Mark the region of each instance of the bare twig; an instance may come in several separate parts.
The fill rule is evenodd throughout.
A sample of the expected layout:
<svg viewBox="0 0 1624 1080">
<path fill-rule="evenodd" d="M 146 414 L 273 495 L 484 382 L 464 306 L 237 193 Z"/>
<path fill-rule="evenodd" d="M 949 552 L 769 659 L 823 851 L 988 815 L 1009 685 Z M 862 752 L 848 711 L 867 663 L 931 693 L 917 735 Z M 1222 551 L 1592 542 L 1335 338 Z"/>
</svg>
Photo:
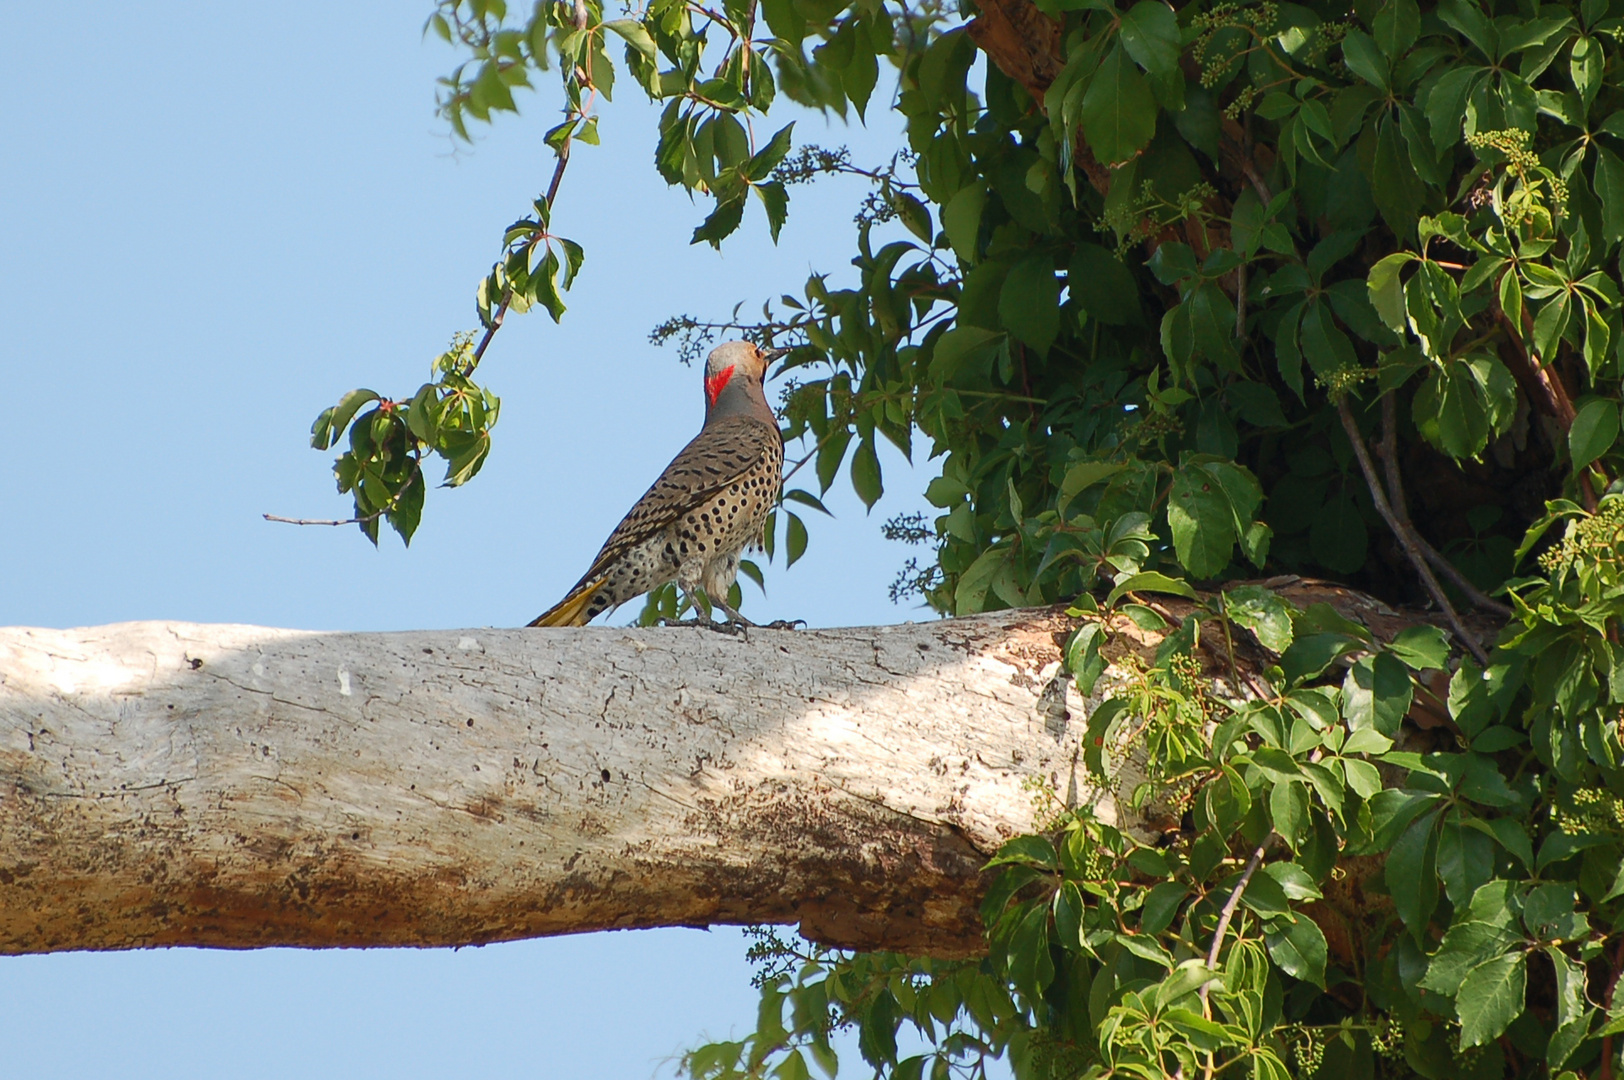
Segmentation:
<svg viewBox="0 0 1624 1080">
<path fill-rule="evenodd" d="M 1266 207 L 1273 201 L 1273 194 L 1259 172 L 1248 148 L 1225 134 L 1224 138 L 1224 147 L 1230 150 L 1229 156 L 1235 165 L 1242 173 Z"/>
<path fill-rule="evenodd" d="M 1456 635 L 1481 666 L 1486 668 L 1490 662 L 1482 646 L 1466 628 L 1433 574 L 1414 537 L 1397 515 L 1388 500 L 1355 419 L 1344 394 L 1336 404 L 1343 427 L 1358 460 L 1377 509 L 1396 537 L 1433 600 L 1444 614 Z"/>
<path fill-rule="evenodd" d="M 396 509 L 406 492 L 417 480 L 421 473 L 416 473 L 408 479 L 386 505 L 366 516 L 347 519 L 299 519 L 264 513 L 261 517 L 268 522 L 283 523 L 305 526 L 341 526 L 371 522 Z"/>
<path fill-rule="evenodd" d="M 1222 943 L 1247 885 L 1260 864 L 1274 835 L 1271 831 L 1252 853 L 1239 880 L 1220 911 L 1220 916 L 1206 960 L 1206 966 L 1210 969 L 1216 969 Z M 1199 990 L 1204 1016 L 1210 1020 L 1209 983 L 1203 983 Z M 1209 1055 L 1203 1076 L 1209 1080 L 1213 1074 L 1213 1058 Z"/>
<path fill-rule="evenodd" d="M 1409 513 L 1398 460 L 1396 431 L 1397 427 L 1395 396 L 1389 391 L 1381 397 L 1383 432 L 1376 451 L 1383 459 L 1388 494 L 1393 510 L 1429 563 L 1449 580 L 1474 606 L 1503 618 L 1510 618 L 1513 613 L 1510 607 L 1490 597 L 1475 586 L 1443 555 L 1430 545 L 1415 527 Z"/>
<path fill-rule="evenodd" d="M 1233 337 L 1244 347 L 1246 343 L 1247 297 L 1247 264 L 1243 261 L 1236 269 L 1236 318 Z"/>
<path fill-rule="evenodd" d="M 1238 907 L 1245 889 L 1260 864 L 1273 837 L 1272 832 L 1252 853 L 1242 873 L 1241 877 L 1220 911 L 1220 916 L 1207 957 L 1207 967 L 1216 969 L 1223 939 Z M 1201 995 L 1206 1000 L 1206 990 L 1204 986 Z"/>
<path fill-rule="evenodd" d="M 835 428 L 831 426 L 830 430 L 816 442 L 811 451 L 794 464 L 792 468 L 784 475 L 781 481 L 781 485 L 787 485 L 788 481 L 808 463 L 812 460 L 833 435 L 838 431 L 849 430 L 845 428 Z"/>
<path fill-rule="evenodd" d="M 1537 406 L 1543 411 L 1557 420 L 1564 433 L 1570 429 L 1576 414 L 1565 388 L 1552 372 L 1547 371 L 1527 348 L 1523 334 L 1496 302 L 1496 317 L 1506 333 L 1519 368 L 1519 381 Z"/>
<path fill-rule="evenodd" d="M 364 517 L 347 519 L 297 519 L 266 513 L 262 513 L 262 518 L 268 522 L 285 523 L 303 526 L 340 526 L 365 523 L 376 519 L 386 512 L 386 508 Z"/>
</svg>

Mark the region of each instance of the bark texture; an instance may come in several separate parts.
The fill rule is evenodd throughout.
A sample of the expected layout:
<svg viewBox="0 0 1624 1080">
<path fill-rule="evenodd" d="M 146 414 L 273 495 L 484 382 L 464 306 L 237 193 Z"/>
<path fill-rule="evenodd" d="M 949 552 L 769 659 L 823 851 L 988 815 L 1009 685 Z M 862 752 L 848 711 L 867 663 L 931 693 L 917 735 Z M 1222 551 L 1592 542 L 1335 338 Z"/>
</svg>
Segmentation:
<svg viewBox="0 0 1624 1080">
<path fill-rule="evenodd" d="M 1071 620 L 1042 610 L 904 626 L 805 632 L 752 631 L 749 642 L 700 629 L 495 630 L 377 634 L 314 633 L 240 626 L 140 623 L 76 630 L 0 629 L 0 953 L 190 945 L 231 947 L 457 945 L 604 928 L 798 921 L 808 936 L 834 943 L 958 956 L 979 951 L 980 866 L 1004 838 L 1034 827 L 1033 780 L 1081 798 L 1080 719 L 1068 723 L 1064 683 L 1050 685 Z"/>
</svg>

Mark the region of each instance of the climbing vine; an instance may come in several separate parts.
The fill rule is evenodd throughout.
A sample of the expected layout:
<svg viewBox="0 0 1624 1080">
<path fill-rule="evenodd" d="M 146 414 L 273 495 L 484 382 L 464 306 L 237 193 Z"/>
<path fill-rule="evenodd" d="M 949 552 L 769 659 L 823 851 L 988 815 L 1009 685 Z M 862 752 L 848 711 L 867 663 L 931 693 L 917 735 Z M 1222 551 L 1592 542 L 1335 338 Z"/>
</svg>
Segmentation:
<svg viewBox="0 0 1624 1080">
<path fill-rule="evenodd" d="M 828 489 L 845 482 L 871 507 L 884 491 L 879 441 L 940 464 L 926 494 L 938 515 L 888 522 L 888 534 L 917 546 L 892 593 L 956 615 L 1034 604 L 1068 604 L 1076 622 L 1063 673 L 1088 699 L 1086 769 L 1132 813 L 1115 822 L 1064 792 L 1040 792 L 1031 835 L 1014 839 L 989 863 L 984 960 L 944 961 L 763 941 L 759 1024 L 745 1040 L 696 1048 L 684 1062 L 693 1077 L 835 1075 L 835 1032 L 852 1028 L 866 1068 L 886 1077 L 982 1076 L 999 1059 L 1021 1077 L 1518 1077 L 1619 1075 L 1624 1025 L 1624 779 L 1619 388 L 1624 372 L 1619 242 L 1624 241 L 1624 19 L 1613 0 L 1358 0 L 1354 3 L 967 0 L 960 6 L 877 0 L 657 0 L 610 17 L 597 0 L 510 7 L 501 0 L 442 0 L 427 27 L 461 51 L 439 105 L 453 132 L 518 109 L 524 91 L 557 79 L 565 113 L 546 138 L 559 156 L 548 188 L 505 233 L 476 300 L 480 329 L 455 339 L 420 390 L 394 399 L 355 390 L 317 420 L 314 445 L 343 448 L 334 471 L 370 538 L 384 520 L 408 541 L 423 512 L 425 458 L 443 457 L 452 486 L 471 479 L 489 452 L 499 401 L 478 382 L 478 364 L 506 316 L 539 306 L 558 320 L 587 253 L 554 231 L 570 148 L 592 141 L 617 83 L 664 104 L 651 142 L 659 175 L 704 200 L 693 241 L 718 245 L 753 221 L 777 238 L 798 185 L 845 173 L 872 185 L 855 218 L 853 263 L 723 311 L 677 316 L 654 332 L 687 358 L 723 334 L 794 346 L 776 376 L 793 471 L 769 534 L 769 558 L 799 559 Z M 888 162 L 797 143 L 783 101 L 844 117 L 895 113 L 905 134 Z M 1281 590 L 1301 578 L 1339 581 L 1413 612 L 1401 633 Z M 681 597 L 653 595 L 644 618 L 676 614 Z"/>
</svg>

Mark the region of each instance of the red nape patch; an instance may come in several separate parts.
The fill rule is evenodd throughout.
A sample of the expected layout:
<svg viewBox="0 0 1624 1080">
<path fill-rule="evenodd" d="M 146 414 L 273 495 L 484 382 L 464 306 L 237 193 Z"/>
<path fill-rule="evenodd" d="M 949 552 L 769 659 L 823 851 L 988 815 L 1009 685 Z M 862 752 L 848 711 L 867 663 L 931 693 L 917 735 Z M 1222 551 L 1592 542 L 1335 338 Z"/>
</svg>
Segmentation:
<svg viewBox="0 0 1624 1080">
<path fill-rule="evenodd" d="M 704 380 L 707 399 L 710 405 L 714 406 L 719 395 L 728 383 L 733 375 L 736 365 L 731 365 L 713 375 L 707 375 Z"/>
</svg>

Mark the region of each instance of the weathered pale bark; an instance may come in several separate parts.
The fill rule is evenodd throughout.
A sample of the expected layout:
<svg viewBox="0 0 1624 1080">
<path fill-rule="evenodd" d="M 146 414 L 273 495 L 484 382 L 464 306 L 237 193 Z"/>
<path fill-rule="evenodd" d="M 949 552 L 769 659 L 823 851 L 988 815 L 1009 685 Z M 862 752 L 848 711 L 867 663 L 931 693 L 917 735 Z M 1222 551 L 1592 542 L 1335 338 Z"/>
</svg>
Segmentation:
<svg viewBox="0 0 1624 1080">
<path fill-rule="evenodd" d="M 1091 790 L 1079 756 L 1089 706 L 1058 673 L 1061 647 L 1076 623 L 1055 610 L 1029 610 L 913 625 L 799 632 L 753 631 L 748 641 L 694 628 L 522 630 L 349 634 L 144 622 L 79 630 L 0 629 L 0 953 L 193 944 L 225 947 L 455 945 L 618 927 L 796 922 L 809 937 L 834 944 L 951 956 L 980 953 L 981 865 L 1005 838 L 1039 826 L 1040 791 L 1117 819 L 1116 792 Z M 1221 696 L 1270 692 L 1259 676 L 1274 658 L 1244 635 L 1205 634 L 1196 653 Z M 1385 640 L 1428 616 L 1401 613 L 1335 585 L 1285 578 L 1266 583 L 1300 608 L 1325 602 Z M 1126 653 L 1150 656 L 1161 637 L 1116 617 L 1095 702 L 1123 685 Z M 1323 906 L 1327 933 L 1360 916 L 1365 904 L 1353 879 Z M 1449 725 L 1440 702 L 1419 693 L 1411 716 L 1422 729 Z M 1174 625 L 1196 607 L 1170 598 L 1157 605 Z M 1177 830 L 1151 808 L 1128 827 Z M 1131 762 L 1116 787 L 1132 790 Z"/>
<path fill-rule="evenodd" d="M 749 642 L 700 629 L 496 630 L 378 634 L 313 633 L 239 626 L 140 623 L 76 630 L 0 629 L 0 953 L 196 944 L 222 947 L 464 944 L 613 927 L 799 921 L 808 935 L 835 943 L 961 956 L 979 949 L 980 865 L 1005 837 L 1033 827 L 1033 780 L 1077 792 L 1080 727 L 1045 690 L 1071 621 L 1041 610 L 905 626 L 805 632 L 753 631 Z"/>
</svg>

